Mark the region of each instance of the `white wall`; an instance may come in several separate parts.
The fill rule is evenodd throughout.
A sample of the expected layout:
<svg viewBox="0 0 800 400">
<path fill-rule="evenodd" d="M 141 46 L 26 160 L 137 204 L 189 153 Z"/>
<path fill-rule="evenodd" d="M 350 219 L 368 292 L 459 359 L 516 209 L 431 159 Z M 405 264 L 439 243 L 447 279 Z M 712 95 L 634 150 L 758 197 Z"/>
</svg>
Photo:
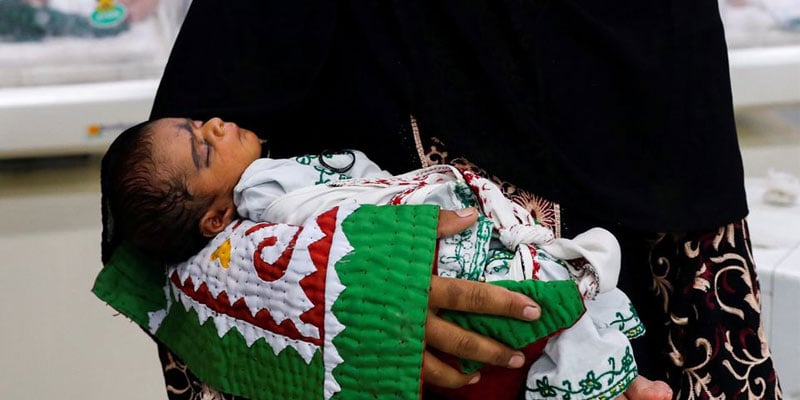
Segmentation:
<svg viewBox="0 0 800 400">
<path fill-rule="evenodd" d="M 58 169 L 41 172 L 0 172 L 0 251 L 2 255 L 0 291 L 0 399 L 26 400 L 59 399 L 104 400 L 167 399 L 155 346 L 137 327 L 98 300 L 90 291 L 94 277 L 100 268 L 99 166 L 95 163 L 87 167 Z"/>
</svg>

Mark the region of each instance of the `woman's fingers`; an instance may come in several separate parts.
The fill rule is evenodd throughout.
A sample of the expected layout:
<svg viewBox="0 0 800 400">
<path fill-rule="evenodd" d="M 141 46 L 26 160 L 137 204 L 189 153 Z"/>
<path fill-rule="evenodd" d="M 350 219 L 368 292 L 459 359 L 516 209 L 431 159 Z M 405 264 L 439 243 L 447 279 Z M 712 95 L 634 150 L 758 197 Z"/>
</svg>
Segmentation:
<svg viewBox="0 0 800 400">
<path fill-rule="evenodd" d="M 507 316 L 523 320 L 533 320 L 538 319 L 541 313 L 541 309 L 533 300 L 526 296 L 495 285 L 479 282 L 433 276 L 431 280 L 431 288 L 429 302 L 429 307 L 434 310 L 445 309 L 484 314 Z"/>
<path fill-rule="evenodd" d="M 454 235 L 463 231 L 475 223 L 478 216 L 477 210 L 473 207 L 453 211 L 445 210 L 440 210 L 439 215 L 437 231 L 437 237 L 445 237 Z"/>
<path fill-rule="evenodd" d="M 480 378 L 480 374 L 476 372 L 469 374 L 464 374 L 443 362 L 433 354 L 426 350 L 423 357 L 423 374 L 425 383 L 446 388 L 457 388 L 478 382 Z"/>
<path fill-rule="evenodd" d="M 458 357 L 509 368 L 517 368 L 522 366 L 524 362 L 524 353 L 514 350 L 492 339 L 464 329 L 435 315 L 429 315 L 426 324 L 426 339 L 427 345 L 444 353 Z"/>
<path fill-rule="evenodd" d="M 517 368 L 524 364 L 524 355 L 492 339 L 461 328 L 435 315 L 437 310 L 444 309 L 483 314 L 506 316 L 523 320 L 534 320 L 539 318 L 541 310 L 533 300 L 522 294 L 513 292 L 501 287 L 484 283 L 432 276 L 429 303 L 430 312 L 426 324 L 426 345 L 450 355 L 498 366 Z M 477 382 L 481 376 L 476 373 L 464 374 L 448 365 L 426 350 L 423 373 L 426 383 L 447 388 L 455 388 Z M 474 224 L 479 214 L 474 207 L 455 211 L 440 211 L 437 233 L 439 237 L 450 236 L 461 232 Z"/>
</svg>

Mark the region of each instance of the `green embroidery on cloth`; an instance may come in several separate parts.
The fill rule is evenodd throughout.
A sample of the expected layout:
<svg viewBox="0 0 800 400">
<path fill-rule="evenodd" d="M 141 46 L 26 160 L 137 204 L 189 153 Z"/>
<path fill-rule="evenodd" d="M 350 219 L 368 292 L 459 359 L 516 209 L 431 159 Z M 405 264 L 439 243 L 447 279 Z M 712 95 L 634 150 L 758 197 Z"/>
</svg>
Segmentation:
<svg viewBox="0 0 800 400">
<path fill-rule="evenodd" d="M 461 204 L 461 208 L 474 207 L 479 207 L 479 204 L 475 194 L 471 188 L 463 182 L 457 181 L 454 184 L 454 194 Z"/>
<path fill-rule="evenodd" d="M 486 275 L 506 276 L 510 273 L 511 267 L 515 254 L 503 247 L 501 248 L 490 248 L 489 255 L 486 267 L 483 269 Z"/>
<path fill-rule="evenodd" d="M 629 304 L 629 309 L 630 313 L 628 315 L 624 315 L 620 312 L 615 313 L 616 319 L 610 322 L 609 325 L 617 325 L 618 329 L 625 334 L 627 338 L 632 339 L 637 338 L 643 335 L 645 331 L 645 327 L 638 316 L 633 304 Z"/>
<path fill-rule="evenodd" d="M 481 215 L 470 228 L 449 237 L 441 239 L 442 243 L 446 245 L 439 248 L 439 275 L 461 279 L 477 281 L 484 273 L 484 268 L 488 261 L 491 236 L 493 224 L 489 219 Z M 441 274 L 443 270 L 455 271 L 455 275 Z"/>
<path fill-rule="evenodd" d="M 490 244 L 492 237 L 493 222 L 481 214 L 475 223 L 469 228 L 452 236 L 441 239 L 442 243 L 447 246 L 440 246 L 438 262 L 440 276 L 477 281 L 484 273 L 484 269 L 488 261 Z M 452 183 L 456 201 L 460 208 L 473 207 L 479 206 L 476 196 L 466 184 L 457 181 Z"/>
<path fill-rule="evenodd" d="M 325 184 L 332 181 L 328 177 L 336 175 L 338 180 L 351 179 L 352 177 L 346 174 L 337 172 L 321 166 L 312 165 L 313 161 L 321 157 L 318 155 L 304 155 L 295 157 L 295 160 L 298 164 L 312 167 L 319 174 L 317 179 L 314 183 L 314 185 Z M 325 155 L 324 158 L 331 159 L 335 156 L 332 155 Z"/>
<path fill-rule="evenodd" d="M 609 369 L 601 372 L 591 370 L 576 383 L 566 380 L 560 383 L 551 383 L 547 377 L 537 380 L 534 387 L 527 387 L 528 394 L 527 398 L 531 396 L 536 399 L 559 398 L 567 400 L 572 399 L 611 399 L 620 396 L 638 374 L 630 348 L 626 347 L 625 353 L 619 361 L 613 358 L 608 358 Z"/>
</svg>

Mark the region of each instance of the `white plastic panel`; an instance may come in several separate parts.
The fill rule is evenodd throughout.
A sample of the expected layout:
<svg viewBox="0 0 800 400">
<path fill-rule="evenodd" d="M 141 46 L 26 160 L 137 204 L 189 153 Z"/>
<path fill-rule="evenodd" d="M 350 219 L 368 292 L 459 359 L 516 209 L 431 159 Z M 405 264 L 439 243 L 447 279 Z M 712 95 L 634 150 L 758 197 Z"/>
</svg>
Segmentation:
<svg viewBox="0 0 800 400">
<path fill-rule="evenodd" d="M 800 203 L 784 206 L 767 204 L 762 200 L 767 183 L 764 178 L 747 178 L 748 200 L 751 212 L 748 218 L 755 262 L 760 281 L 763 322 L 765 333 L 768 339 L 776 369 L 781 382 L 783 392 L 786 399 L 793 400 L 800 399 L 800 381 L 794 378 L 800 376 L 800 343 L 796 335 L 800 328 L 800 251 Z"/>
<path fill-rule="evenodd" d="M 121 130 L 148 117 L 159 78 L 190 0 L 47 0 L 0 0 L 0 120 L 0 159 L 8 158 L 93 153 L 102 153 Z M 104 25 L 115 12 L 122 16 L 109 25 L 118 24 L 109 28 Z"/>
<path fill-rule="evenodd" d="M 800 0 L 720 0 L 720 7 L 730 51 L 730 64 L 734 104 L 739 107 L 761 106 L 775 104 L 800 102 Z"/>
<path fill-rule="evenodd" d="M 788 46 L 730 49 L 729 54 L 733 96 L 735 107 L 759 106 L 800 102 L 800 44 L 795 46 Z"/>
<path fill-rule="evenodd" d="M 14 88 L 0 90 L 0 158 L 11 158 L 71 154 L 102 153 L 116 136 L 126 127 L 147 119 L 158 83 L 157 79 L 141 80 Z"/>
</svg>

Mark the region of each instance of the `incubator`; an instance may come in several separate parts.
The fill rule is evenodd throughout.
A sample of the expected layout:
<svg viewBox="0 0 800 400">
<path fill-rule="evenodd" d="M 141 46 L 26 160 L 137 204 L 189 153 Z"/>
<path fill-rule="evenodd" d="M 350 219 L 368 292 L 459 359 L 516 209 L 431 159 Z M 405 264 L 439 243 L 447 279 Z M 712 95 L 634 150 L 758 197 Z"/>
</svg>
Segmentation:
<svg viewBox="0 0 800 400">
<path fill-rule="evenodd" d="M 40 156 L 81 154 L 102 152 L 123 128 L 147 118 L 161 73 L 189 2 L 182 0 L 0 0 L 0 159 Z"/>
<path fill-rule="evenodd" d="M 102 152 L 121 129 L 147 117 L 163 66 L 190 0 L 0 0 L 0 159 L 22 157 L 95 153 Z M 800 0 L 719 0 L 729 45 L 734 101 L 738 107 L 800 102 Z"/>
<path fill-rule="evenodd" d="M 728 45 L 734 103 L 738 107 L 744 107 L 794 103 L 800 102 L 800 0 L 720 0 L 720 10 L 725 28 Z"/>
</svg>

